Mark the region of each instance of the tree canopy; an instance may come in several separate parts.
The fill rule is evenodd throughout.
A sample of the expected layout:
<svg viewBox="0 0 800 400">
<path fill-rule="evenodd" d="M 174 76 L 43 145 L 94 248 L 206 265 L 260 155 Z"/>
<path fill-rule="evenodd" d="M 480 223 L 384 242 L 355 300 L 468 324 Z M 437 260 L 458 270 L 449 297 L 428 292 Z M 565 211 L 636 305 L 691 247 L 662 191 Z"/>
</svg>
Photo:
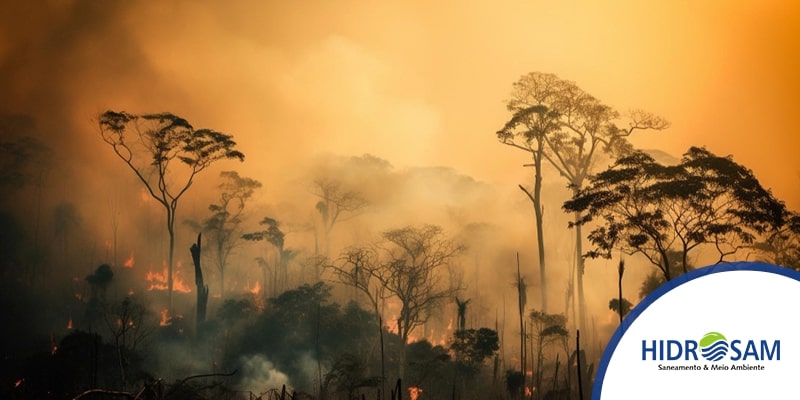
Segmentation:
<svg viewBox="0 0 800 400">
<path fill-rule="evenodd" d="M 185 119 L 170 113 L 143 114 L 139 115 L 108 110 L 101 114 L 98 122 L 102 139 L 111 146 L 115 154 L 132 170 L 148 191 L 150 195 L 164 207 L 166 212 L 166 224 L 169 236 L 168 286 L 170 309 L 172 308 L 173 282 L 173 261 L 175 234 L 174 229 L 176 210 L 180 199 L 191 186 L 196 175 L 206 169 L 216 161 L 223 159 L 233 159 L 244 160 L 244 154 L 235 149 L 236 143 L 231 136 L 211 129 L 196 129 Z"/>
<path fill-rule="evenodd" d="M 669 256 L 672 250 L 679 252 L 681 265 L 688 266 L 688 253 L 702 245 L 715 249 L 719 263 L 744 248 L 752 246 L 760 236 L 784 224 L 787 213 L 784 205 L 759 183 L 751 171 L 727 157 L 718 156 L 703 148 L 691 147 L 678 165 L 662 165 L 640 150 L 618 160 L 608 169 L 591 177 L 589 186 L 575 194 L 573 198 L 563 204 L 564 210 L 584 212 L 584 217 L 575 224 L 585 224 L 596 219 L 598 223 L 588 236 L 594 248 L 585 255 L 593 258 L 598 257 L 610 258 L 613 249 L 628 254 L 641 254 L 662 271 L 666 281 L 672 278 L 674 258 Z"/>
</svg>

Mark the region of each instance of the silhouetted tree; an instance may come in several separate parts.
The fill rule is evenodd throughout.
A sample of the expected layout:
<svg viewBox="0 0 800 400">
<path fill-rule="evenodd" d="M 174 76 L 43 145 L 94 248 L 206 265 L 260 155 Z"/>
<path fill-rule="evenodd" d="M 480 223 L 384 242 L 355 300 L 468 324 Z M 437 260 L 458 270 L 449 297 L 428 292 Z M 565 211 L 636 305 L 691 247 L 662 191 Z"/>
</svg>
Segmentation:
<svg viewBox="0 0 800 400">
<path fill-rule="evenodd" d="M 445 283 L 443 279 L 452 259 L 463 250 L 463 246 L 457 244 L 445 235 L 441 227 L 432 225 L 426 225 L 419 227 L 410 226 L 387 231 L 382 234 L 383 241 L 372 250 L 357 254 L 370 262 L 348 262 L 352 267 L 351 272 L 340 266 L 340 276 L 347 273 L 353 278 L 346 278 L 362 287 L 370 287 L 366 285 L 373 278 L 383 290 L 382 296 L 396 299 L 400 304 L 400 313 L 396 321 L 398 334 L 403 345 L 400 360 L 400 376 L 403 377 L 405 361 L 405 346 L 408 342 L 410 333 L 417 327 L 425 323 L 433 310 L 445 300 L 455 295 L 460 289 L 451 282 Z"/>
<path fill-rule="evenodd" d="M 386 369 L 383 317 L 380 308 L 380 303 L 384 298 L 385 289 L 381 282 L 373 275 L 379 266 L 380 258 L 373 248 L 362 247 L 354 247 L 344 250 L 338 260 L 325 267 L 332 271 L 334 278 L 344 285 L 351 286 L 358 292 L 367 296 L 376 318 L 381 358 L 382 393 L 385 393 Z"/>
<path fill-rule="evenodd" d="M 260 182 L 254 179 L 240 176 L 236 171 L 223 171 L 219 174 L 223 182 L 218 185 L 219 191 L 219 197 L 216 203 L 208 206 L 212 215 L 203 222 L 202 228 L 210 245 L 211 254 L 220 274 L 220 296 L 224 300 L 225 290 L 225 272 L 229 256 L 240 243 L 242 236 L 240 227 L 245 215 L 244 211 L 246 204 L 256 190 L 262 186 Z"/>
<path fill-rule="evenodd" d="M 307 372 L 310 357 L 313 362 L 319 360 L 325 363 L 325 369 L 329 370 L 336 355 L 345 353 L 362 354 L 363 344 L 367 339 L 369 327 L 374 326 L 374 316 L 352 303 L 344 308 L 331 301 L 330 286 L 319 282 L 313 285 L 304 285 L 284 292 L 268 301 L 264 311 L 249 328 L 242 331 L 241 336 L 232 340 L 239 348 L 231 354 L 236 358 L 231 362 L 238 362 L 239 356 L 251 354 L 261 354 L 275 364 L 276 368 L 292 377 L 292 384 L 296 389 L 306 390 L 316 385 L 312 383 L 318 378 Z"/>
<path fill-rule="evenodd" d="M 466 330 L 466 316 L 467 306 L 471 299 L 469 299 L 462 301 L 456 296 L 455 299 L 457 305 L 458 325 L 458 330 Z"/>
<path fill-rule="evenodd" d="M 196 332 L 199 333 L 201 326 L 205 321 L 206 317 L 208 297 L 209 292 L 208 285 L 205 284 L 202 271 L 201 259 L 202 249 L 202 233 L 199 233 L 196 242 L 190 246 L 190 254 L 192 258 L 195 272 L 195 283 L 197 292 L 196 309 Z"/>
<path fill-rule="evenodd" d="M 651 293 L 666 282 L 665 276 L 661 270 L 655 267 L 645 278 L 640 285 L 639 294 L 639 299 L 642 299 Z M 687 265 L 683 266 L 683 254 L 679 251 L 671 249 L 667 251 L 667 256 L 670 261 L 670 276 L 674 278 L 681 275 L 686 271 L 687 272 L 695 269 L 695 265 L 691 261 L 687 259 Z"/>
<path fill-rule="evenodd" d="M 609 305 L 609 309 L 620 315 L 620 322 L 624 316 L 628 314 L 633 307 L 633 304 L 625 298 L 619 299 L 620 298 L 615 298 L 610 300 Z M 620 307 L 620 303 L 623 305 Z"/>
<path fill-rule="evenodd" d="M 35 123 L 31 117 L 20 115 L 0 116 L 0 164 L 0 204 L 8 202 L 25 187 L 32 187 L 35 191 L 35 196 L 32 204 L 33 210 L 33 225 L 32 246 L 29 259 L 26 260 L 28 277 L 32 282 L 41 272 L 43 256 L 40 246 L 40 228 L 41 224 L 43 192 L 47 177 L 54 164 L 54 154 L 52 149 L 39 140 L 32 136 L 35 130 Z"/>
<path fill-rule="evenodd" d="M 533 384 L 541 397 L 542 389 L 544 357 L 546 347 L 556 343 L 562 342 L 568 335 L 566 328 L 566 324 L 567 320 L 565 316 L 560 314 L 549 314 L 536 310 L 532 310 L 529 315 L 529 320 L 531 324 L 531 340 L 535 343 L 537 355 L 536 360 L 536 365 L 532 368 L 535 372 Z M 533 352 L 533 347 L 530 352 Z"/>
<path fill-rule="evenodd" d="M 566 211 L 587 213 L 575 224 L 582 225 L 596 218 L 601 222 L 588 236 L 595 248 L 586 254 L 591 257 L 610 258 L 612 250 L 617 249 L 626 254 L 639 253 L 661 270 L 666 281 L 672 278 L 672 260 L 669 256 L 670 249 L 679 252 L 682 266 L 687 269 L 689 252 L 704 244 L 716 250 L 719 256 L 718 263 L 743 248 L 752 246 L 759 236 L 783 224 L 786 213 L 784 205 L 763 188 L 750 170 L 736 163 L 729 157 L 719 157 L 702 148 L 691 147 L 679 165 L 663 166 L 643 152 L 636 152 L 620 159 L 608 169 L 591 178 L 590 185 L 564 204 Z"/>
<path fill-rule="evenodd" d="M 244 155 L 236 149 L 232 136 L 209 129 L 195 129 L 187 120 L 169 113 L 147 114 L 138 115 L 108 110 L 101 114 L 98 121 L 102 139 L 111 146 L 115 154 L 132 170 L 148 191 L 151 196 L 163 206 L 166 212 L 166 225 L 169 237 L 168 274 L 167 280 L 170 312 L 173 307 L 173 261 L 175 237 L 175 218 L 179 201 L 189 188 L 198 174 L 220 159 L 235 159 L 244 160 Z"/>
<path fill-rule="evenodd" d="M 669 126 L 665 120 L 645 112 L 636 110 L 630 113 L 628 128 L 622 128 L 616 125 L 620 114 L 580 88 L 573 82 L 561 79 L 552 74 L 533 72 L 523 76 L 515 83 L 511 98 L 508 102 L 508 108 L 513 114 L 512 118 L 497 135 L 503 143 L 532 153 L 534 165 L 540 171 L 543 158 L 566 179 L 574 193 L 582 188 L 600 154 L 604 152 L 617 155 L 630 151 L 631 147 L 626 138 L 636 130 L 647 129 L 664 129 Z M 578 327 L 585 327 L 585 302 L 583 284 L 584 263 L 582 257 L 582 234 L 579 225 L 576 229 L 576 251 L 578 261 L 576 277 L 579 309 Z M 525 187 L 521 187 L 534 203 L 539 225 L 543 210 L 538 195 L 541 185 L 541 175 L 537 173 L 533 195 Z M 539 226 L 540 267 L 543 264 L 543 248 L 541 227 Z M 582 219 L 580 212 L 576 211 L 575 221 Z M 546 298 L 541 304 L 546 312 Z M 546 281 L 542 278 L 542 287 L 546 287 Z"/>
<path fill-rule="evenodd" d="M 126 372 L 130 365 L 138 360 L 137 347 L 152 333 L 153 329 L 146 317 L 148 312 L 144 305 L 129 296 L 119 302 L 111 305 L 105 315 L 105 323 L 114 341 L 114 346 L 116 350 L 121 381 L 124 388 L 129 381 L 129 377 Z"/>
<path fill-rule="evenodd" d="M 101 315 L 103 315 L 106 302 L 106 289 L 113 279 L 114 274 L 109 264 L 103 264 L 98 266 L 94 273 L 87 276 L 85 280 L 90 286 L 91 293 L 86 311 L 87 317 L 87 324 L 91 327 Z"/>
<path fill-rule="evenodd" d="M 446 283 L 442 282 L 442 270 L 448 268 L 452 259 L 464 249 L 446 237 L 440 227 L 432 225 L 426 225 L 419 227 L 406 227 L 387 231 L 382 234 L 388 245 L 383 247 L 384 259 L 381 267 L 374 271 L 374 275 L 381 283 L 387 293 L 399 300 L 401 307 L 397 323 L 398 333 L 403 343 L 408 343 L 409 334 L 418 326 L 426 322 L 432 310 L 443 301 L 458 292 L 461 288 L 452 286 L 453 282 Z M 405 359 L 405 345 L 400 358 L 400 377 L 403 378 Z"/>
<path fill-rule="evenodd" d="M 773 264 L 783 266 L 797 270 L 800 270 L 800 214 L 787 211 L 787 215 L 784 218 L 784 223 L 772 229 L 763 241 L 756 243 L 756 248 L 760 251 L 760 255 L 763 260 Z"/>
<path fill-rule="evenodd" d="M 499 338 L 497 332 L 491 329 L 485 328 L 460 330 L 454 332 L 454 340 L 450 347 L 456 354 L 456 359 L 465 363 L 480 364 L 486 360 L 494 356 L 499 349 Z"/>
<path fill-rule="evenodd" d="M 316 203 L 315 208 L 320 215 L 325 239 L 324 244 L 324 256 L 329 256 L 330 248 L 331 234 L 333 229 L 338 222 L 344 221 L 355 216 L 358 211 L 365 207 L 367 203 L 359 191 L 345 189 L 341 182 L 335 179 L 327 178 L 318 178 L 314 180 L 314 185 L 312 191 L 320 200 Z"/>
<path fill-rule="evenodd" d="M 274 293 L 278 293 L 279 288 L 283 288 L 287 283 L 288 269 L 289 261 L 298 253 L 294 250 L 285 248 L 285 233 L 281 230 L 279 221 L 270 217 L 265 217 L 259 224 L 267 227 L 264 230 L 243 234 L 242 239 L 253 241 L 265 241 L 271 244 L 275 250 L 274 268 L 272 282 L 271 286 Z M 258 261 L 266 264 L 266 260 Z M 264 282 L 265 287 L 268 282 Z M 266 265 L 261 266 L 266 268 Z"/>
<path fill-rule="evenodd" d="M 518 186 L 530 199 L 534 208 L 536 226 L 541 288 L 541 304 L 543 309 L 547 310 L 547 288 L 543 223 L 543 216 L 544 210 L 541 198 L 543 160 L 545 156 L 546 144 L 546 136 L 552 134 L 560 129 L 558 110 L 547 106 L 555 101 L 561 82 L 553 75 L 538 74 L 536 79 L 522 79 L 514 84 L 514 98 L 508 102 L 507 108 L 512 113 L 512 117 L 497 134 L 498 138 L 502 143 L 530 153 L 533 160 L 534 174 L 534 184 L 533 193 L 522 185 Z M 524 94 L 526 101 L 520 99 Z"/>
</svg>

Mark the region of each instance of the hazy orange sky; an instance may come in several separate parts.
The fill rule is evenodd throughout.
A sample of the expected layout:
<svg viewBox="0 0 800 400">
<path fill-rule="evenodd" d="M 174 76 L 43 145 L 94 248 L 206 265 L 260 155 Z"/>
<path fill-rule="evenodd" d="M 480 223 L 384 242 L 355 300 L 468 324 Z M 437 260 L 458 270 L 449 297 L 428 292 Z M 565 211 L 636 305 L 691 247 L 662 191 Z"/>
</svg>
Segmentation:
<svg viewBox="0 0 800 400">
<path fill-rule="evenodd" d="M 244 169 L 266 180 L 320 152 L 347 154 L 374 153 L 398 166 L 447 165 L 480 179 L 514 186 L 528 178 L 525 154 L 498 144 L 494 132 L 509 118 L 503 103 L 515 80 L 529 71 L 551 72 L 570 80 L 616 109 L 642 108 L 661 115 L 673 122 L 669 131 L 638 134 L 634 144 L 646 148 L 658 148 L 678 156 L 691 145 L 704 145 L 717 154 L 733 155 L 735 160 L 753 169 L 761 181 L 794 209 L 800 208 L 800 137 L 795 120 L 800 104 L 800 4 L 794 1 L 592 1 L 447 2 L 317 2 L 309 3 L 249 1 L 105 2 L 54 0 L 34 5 L 8 1 L 0 19 L 0 112 L 34 114 L 40 126 L 75 156 L 75 171 L 93 170 L 95 150 L 102 146 L 91 118 L 104 109 L 144 112 L 171 111 L 202 127 L 209 127 L 233 134 L 248 157 Z"/>
</svg>

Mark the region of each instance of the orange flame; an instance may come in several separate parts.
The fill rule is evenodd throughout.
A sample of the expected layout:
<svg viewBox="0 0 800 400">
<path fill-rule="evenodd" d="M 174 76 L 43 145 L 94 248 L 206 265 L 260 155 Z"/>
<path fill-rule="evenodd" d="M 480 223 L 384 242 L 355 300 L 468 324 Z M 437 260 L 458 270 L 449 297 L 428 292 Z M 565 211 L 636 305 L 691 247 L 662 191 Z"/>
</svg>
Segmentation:
<svg viewBox="0 0 800 400">
<path fill-rule="evenodd" d="M 411 386 L 409 387 L 408 388 L 410 400 L 416 400 L 420 397 L 418 396 L 424 391 L 420 388 L 415 386 Z"/>
<path fill-rule="evenodd" d="M 169 326 L 171 323 L 169 316 L 169 312 L 168 309 L 164 309 L 160 312 L 161 316 L 160 326 Z"/>
<path fill-rule="evenodd" d="M 530 387 L 526 386 L 525 389 L 525 397 L 533 397 L 534 392 L 536 392 L 536 388 L 533 386 Z"/>
<path fill-rule="evenodd" d="M 158 272 L 151 270 L 146 273 L 146 280 L 149 284 L 148 291 L 161 290 L 168 290 L 168 270 L 165 264 L 162 272 Z M 178 261 L 174 270 L 173 279 L 173 289 L 175 292 L 186 293 L 191 293 L 191 289 L 182 279 L 181 268 L 182 262 Z"/>
<path fill-rule="evenodd" d="M 259 281 L 256 281 L 252 288 L 249 285 L 249 283 L 245 285 L 244 290 L 254 295 L 258 295 L 261 291 L 261 287 Z"/>
<path fill-rule="evenodd" d="M 51 355 L 55 355 L 58 349 L 58 347 L 55 341 L 54 336 L 51 332 Z"/>
<path fill-rule="evenodd" d="M 73 328 L 73 321 L 70 315 L 67 325 L 67 329 L 70 330 L 74 329 Z"/>
<path fill-rule="evenodd" d="M 392 318 L 387 321 L 386 322 L 386 327 L 389 332 L 395 334 L 399 334 L 399 327 L 397 319 L 397 315 L 396 314 L 392 316 Z"/>
<path fill-rule="evenodd" d="M 24 382 L 24 378 L 22 379 L 20 379 L 15 382 L 15 388 L 17 388 Z"/>
<path fill-rule="evenodd" d="M 129 258 L 125 260 L 125 261 L 123 264 L 124 267 L 129 268 L 133 268 L 134 264 L 134 251 L 132 250 Z"/>
</svg>

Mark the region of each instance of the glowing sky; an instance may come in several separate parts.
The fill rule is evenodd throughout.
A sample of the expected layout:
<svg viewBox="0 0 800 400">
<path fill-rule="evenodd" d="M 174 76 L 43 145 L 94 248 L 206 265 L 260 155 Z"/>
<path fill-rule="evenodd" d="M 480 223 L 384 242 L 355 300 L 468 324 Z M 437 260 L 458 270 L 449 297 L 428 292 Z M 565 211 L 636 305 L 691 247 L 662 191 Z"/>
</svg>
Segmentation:
<svg viewBox="0 0 800 400">
<path fill-rule="evenodd" d="M 91 170 L 98 141 L 92 118 L 106 108 L 140 112 L 172 111 L 196 124 L 234 134 L 248 157 L 244 168 L 260 177 L 274 176 L 319 152 L 350 154 L 373 153 L 399 165 L 448 165 L 482 180 L 513 185 L 527 179 L 525 154 L 498 144 L 493 133 L 509 118 L 503 104 L 513 81 L 528 71 L 550 72 L 572 81 L 616 109 L 642 108 L 670 119 L 673 127 L 662 133 L 643 133 L 633 140 L 638 145 L 679 155 L 691 145 L 705 145 L 714 153 L 727 155 L 754 170 L 760 181 L 794 209 L 800 208 L 800 141 L 796 121 L 800 98 L 800 3 L 789 1 L 588 1 L 450 2 L 270 2 L 96 2 L 55 0 L 32 6 L 10 1 L 0 19 L 0 111 L 30 114 L 75 156 L 76 171 Z"/>
</svg>

